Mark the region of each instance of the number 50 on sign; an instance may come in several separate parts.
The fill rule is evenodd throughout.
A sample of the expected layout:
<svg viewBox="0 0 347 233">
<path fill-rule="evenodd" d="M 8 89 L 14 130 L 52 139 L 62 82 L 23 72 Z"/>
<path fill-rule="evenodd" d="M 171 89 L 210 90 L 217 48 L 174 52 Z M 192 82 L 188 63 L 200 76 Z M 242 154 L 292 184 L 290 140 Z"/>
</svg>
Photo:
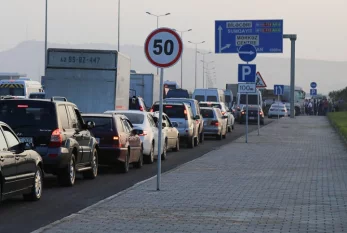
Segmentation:
<svg viewBox="0 0 347 233">
<path fill-rule="evenodd" d="M 174 65 L 180 59 L 183 49 L 183 45 L 182 41 L 180 37 L 176 32 L 171 29 L 167 28 L 160 28 L 153 31 L 146 39 L 144 48 L 146 57 L 150 63 L 157 67 L 162 68 L 167 68 Z"/>
</svg>

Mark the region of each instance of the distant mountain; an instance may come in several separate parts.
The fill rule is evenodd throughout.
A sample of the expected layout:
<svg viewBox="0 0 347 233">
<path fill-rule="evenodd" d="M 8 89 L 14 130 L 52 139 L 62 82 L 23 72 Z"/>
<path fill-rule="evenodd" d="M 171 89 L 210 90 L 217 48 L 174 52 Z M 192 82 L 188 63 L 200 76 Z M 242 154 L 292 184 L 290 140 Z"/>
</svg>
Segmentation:
<svg viewBox="0 0 347 233">
<path fill-rule="evenodd" d="M 336 90 L 341 89 L 347 86 L 347 82 L 344 78 L 347 62 L 336 62 L 316 60 L 312 60 L 296 59 L 296 85 L 303 87 L 308 93 L 310 81 L 316 81 L 318 84 L 318 91 L 325 94 L 332 90 Z M 34 80 L 39 80 L 44 72 L 44 43 L 40 41 L 26 41 L 9 50 L 0 52 L 0 72 L 16 72 L 25 73 Z M 290 80 L 290 62 L 288 58 L 283 58 L 264 56 L 259 55 L 256 59 L 257 68 L 261 73 L 269 88 L 272 88 L 274 84 L 289 84 Z M 237 83 L 237 64 L 241 63 L 237 55 L 212 55 L 205 55 L 206 60 L 215 60 L 214 65 L 210 63 L 210 68 L 215 65 L 216 75 L 216 80 L 215 87 L 225 88 L 226 83 Z M 132 69 L 142 72 L 156 73 L 156 68 L 150 65 L 144 56 L 143 47 L 135 45 L 125 45 L 121 47 L 121 52 L 131 57 Z M 194 89 L 195 77 L 195 50 L 187 47 L 184 49 L 183 62 L 183 88 Z M 48 48 L 75 48 L 116 50 L 116 45 L 106 44 L 49 44 Z M 180 65 L 178 64 L 173 67 L 165 70 L 164 80 L 171 80 L 180 82 Z M 202 57 L 198 54 L 197 86 L 202 87 Z"/>
</svg>

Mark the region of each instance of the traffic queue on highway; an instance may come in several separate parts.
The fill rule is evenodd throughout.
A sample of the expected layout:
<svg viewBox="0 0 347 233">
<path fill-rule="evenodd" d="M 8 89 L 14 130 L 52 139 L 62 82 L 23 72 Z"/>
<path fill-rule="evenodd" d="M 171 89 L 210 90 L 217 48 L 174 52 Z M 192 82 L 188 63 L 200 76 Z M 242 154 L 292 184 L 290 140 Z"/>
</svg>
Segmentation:
<svg viewBox="0 0 347 233">
<path fill-rule="evenodd" d="M 154 102 L 150 109 L 145 106 L 140 96 L 129 97 L 129 110 L 117 110 L 111 109 L 102 113 L 82 113 L 77 106 L 64 97 L 38 98 L 6 98 L 0 100 L 0 201 L 13 196 L 23 195 L 25 200 L 37 201 L 44 195 L 43 186 L 45 175 L 50 174 L 56 176 L 59 184 L 63 186 L 74 186 L 76 178 L 76 173 L 80 173 L 86 179 L 95 179 L 98 175 L 100 165 L 113 166 L 123 173 L 128 173 L 131 163 L 133 168 L 140 169 L 144 163 L 151 164 L 160 156 L 162 160 L 166 160 L 168 151 L 178 152 L 182 144 L 189 148 L 193 148 L 204 142 L 205 137 L 212 137 L 222 141 L 234 129 L 235 119 L 233 111 L 222 102 L 215 101 L 211 102 L 201 96 L 194 98 L 164 98 L 162 125 L 159 125 L 159 102 Z M 160 139 L 162 144 L 161 151 L 158 151 L 158 143 Z M 162 131 L 162 138 L 157 138 L 160 130 Z"/>
</svg>

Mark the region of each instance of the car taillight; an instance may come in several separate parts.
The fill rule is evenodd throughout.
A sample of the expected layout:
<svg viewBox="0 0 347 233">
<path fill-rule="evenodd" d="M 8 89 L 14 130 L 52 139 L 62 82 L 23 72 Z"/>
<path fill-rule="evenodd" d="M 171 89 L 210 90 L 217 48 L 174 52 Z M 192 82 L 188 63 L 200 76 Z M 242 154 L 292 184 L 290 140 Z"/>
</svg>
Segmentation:
<svg viewBox="0 0 347 233">
<path fill-rule="evenodd" d="M 147 131 L 143 131 L 143 133 L 141 134 L 138 135 L 140 136 L 146 136 L 147 135 Z"/>
<path fill-rule="evenodd" d="M 153 112 L 153 109 L 151 107 L 150 112 Z"/>
<path fill-rule="evenodd" d="M 49 142 L 49 147 L 55 147 L 53 148 L 61 147 L 62 145 L 62 140 L 63 140 L 60 129 L 57 129 L 53 131 L 51 135 L 50 144 Z"/>
<path fill-rule="evenodd" d="M 188 110 L 184 110 L 185 120 L 188 120 L 187 111 Z"/>
<path fill-rule="evenodd" d="M 112 140 L 113 140 L 115 146 L 121 148 L 122 146 L 122 145 L 119 140 L 119 137 L 117 136 L 113 136 Z"/>
<path fill-rule="evenodd" d="M 243 111 L 240 113 L 243 115 L 246 113 Z"/>
<path fill-rule="evenodd" d="M 145 110 L 144 109 L 141 105 L 140 110 L 141 111 Z"/>
<path fill-rule="evenodd" d="M 225 115 L 226 112 L 221 112 L 223 116 L 224 115 Z"/>
<path fill-rule="evenodd" d="M 211 121 L 211 125 L 216 126 L 220 125 L 219 124 L 219 122 L 217 121 Z"/>
<path fill-rule="evenodd" d="M 264 112 L 259 112 L 260 115 L 264 114 L 262 113 Z"/>
</svg>

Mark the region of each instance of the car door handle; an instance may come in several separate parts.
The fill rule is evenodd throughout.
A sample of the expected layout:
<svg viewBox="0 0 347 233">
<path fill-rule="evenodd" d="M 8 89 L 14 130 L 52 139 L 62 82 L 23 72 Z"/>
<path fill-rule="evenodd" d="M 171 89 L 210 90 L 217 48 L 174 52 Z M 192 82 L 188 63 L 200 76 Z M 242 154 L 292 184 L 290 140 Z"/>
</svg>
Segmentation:
<svg viewBox="0 0 347 233">
<path fill-rule="evenodd" d="M 1 163 L 2 162 L 6 160 L 5 159 L 2 155 L 0 158 Z"/>
</svg>

